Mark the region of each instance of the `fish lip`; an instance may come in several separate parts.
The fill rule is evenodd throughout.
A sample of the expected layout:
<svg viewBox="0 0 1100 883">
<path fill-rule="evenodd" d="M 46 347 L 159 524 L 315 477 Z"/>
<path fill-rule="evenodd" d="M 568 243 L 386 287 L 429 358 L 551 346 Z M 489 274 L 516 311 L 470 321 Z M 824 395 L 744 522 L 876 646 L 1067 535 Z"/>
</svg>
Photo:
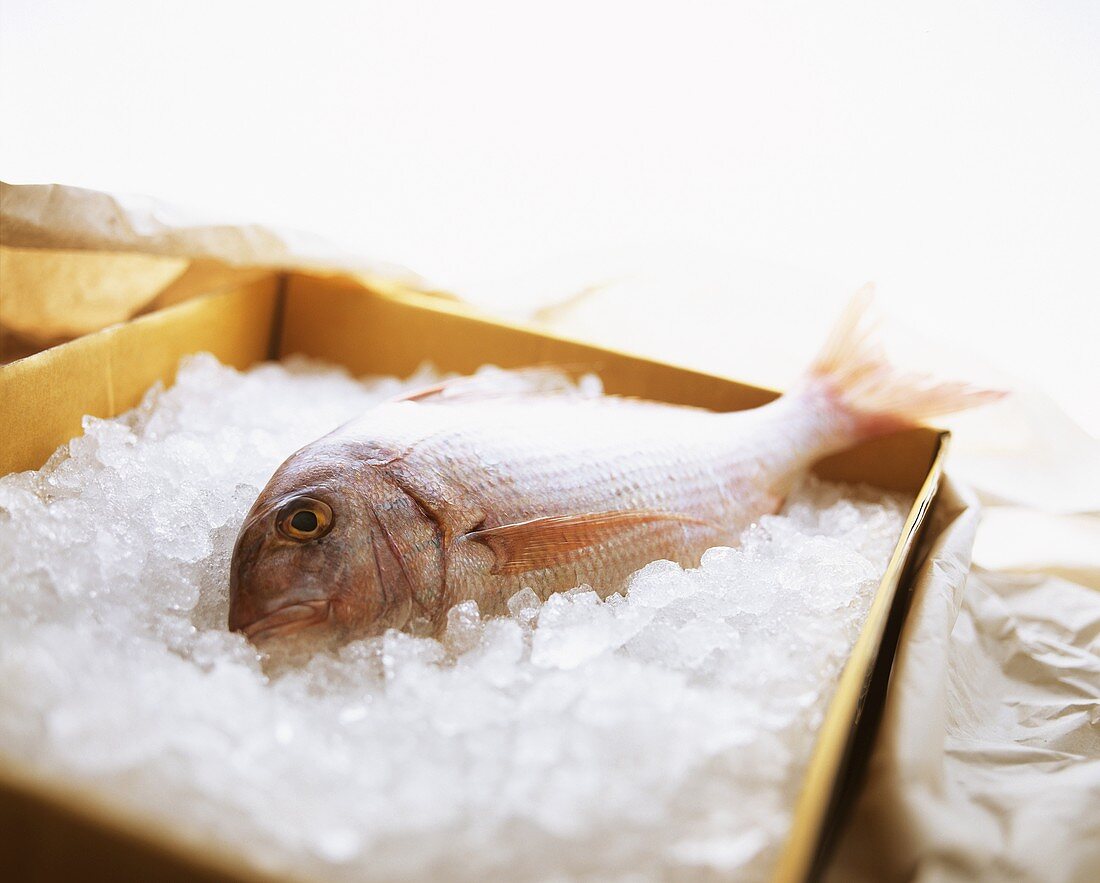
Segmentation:
<svg viewBox="0 0 1100 883">
<path fill-rule="evenodd" d="M 265 640 L 274 636 L 292 633 L 309 626 L 326 621 L 330 616 L 331 606 L 329 600 L 315 600 L 285 605 L 238 629 L 251 641 Z"/>
</svg>

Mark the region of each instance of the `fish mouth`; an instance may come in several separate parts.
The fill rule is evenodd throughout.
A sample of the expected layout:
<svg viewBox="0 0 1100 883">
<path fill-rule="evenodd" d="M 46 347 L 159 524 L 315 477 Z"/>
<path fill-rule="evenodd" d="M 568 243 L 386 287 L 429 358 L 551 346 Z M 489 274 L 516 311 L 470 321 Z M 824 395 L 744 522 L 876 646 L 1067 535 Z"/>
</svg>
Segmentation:
<svg viewBox="0 0 1100 883">
<path fill-rule="evenodd" d="M 290 634 L 306 627 L 324 622 L 329 618 L 331 603 L 327 600 L 315 600 L 286 605 L 239 629 L 249 640 L 255 642 L 282 635 Z"/>
</svg>

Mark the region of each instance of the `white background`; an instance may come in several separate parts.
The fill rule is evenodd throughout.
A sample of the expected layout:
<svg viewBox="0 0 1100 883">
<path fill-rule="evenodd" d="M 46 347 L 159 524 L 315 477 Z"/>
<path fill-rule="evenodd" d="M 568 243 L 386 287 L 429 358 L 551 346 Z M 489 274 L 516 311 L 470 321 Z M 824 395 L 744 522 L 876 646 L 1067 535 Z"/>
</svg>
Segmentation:
<svg viewBox="0 0 1100 883">
<path fill-rule="evenodd" d="M 697 303 L 684 319 L 644 293 L 631 323 L 643 345 L 665 327 L 685 341 L 694 333 L 748 352 L 763 344 L 786 353 L 788 322 L 823 323 L 848 288 L 873 277 L 890 312 L 958 350 L 963 349 L 1048 392 L 1091 431 L 1100 431 L 1097 341 L 1100 251 L 1100 2 L 745 3 L 215 3 L 4 0 L 0 4 L 0 175 L 12 182 L 58 182 L 158 196 L 231 219 L 264 221 L 316 231 L 359 253 L 408 265 L 438 283 L 484 301 L 556 295 L 630 271 L 689 267 L 690 279 L 672 300 Z"/>
</svg>

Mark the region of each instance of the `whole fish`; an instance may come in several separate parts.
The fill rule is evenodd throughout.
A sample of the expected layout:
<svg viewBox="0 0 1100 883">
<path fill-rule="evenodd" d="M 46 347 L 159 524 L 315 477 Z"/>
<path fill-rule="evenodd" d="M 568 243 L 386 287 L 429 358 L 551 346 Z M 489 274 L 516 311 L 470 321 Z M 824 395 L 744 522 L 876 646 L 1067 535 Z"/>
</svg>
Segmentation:
<svg viewBox="0 0 1100 883">
<path fill-rule="evenodd" d="M 998 394 L 896 373 L 871 338 L 866 290 L 854 299 L 819 357 L 795 390 L 762 407 L 728 414 L 604 395 L 587 396 L 543 371 L 501 372 L 454 381 L 381 405 L 297 452 L 281 465 L 252 508 L 236 541 L 231 568 L 229 626 L 257 642 L 293 634 L 312 639 L 344 641 L 399 627 L 438 634 L 452 605 L 472 598 L 484 615 L 503 612 L 511 595 L 528 586 L 544 599 L 555 592 L 586 584 L 605 594 L 621 589 L 634 571 L 659 558 L 694 567 L 708 547 L 735 545 L 746 526 L 779 508 L 789 490 L 815 461 L 864 439 L 896 430 L 923 418 L 985 402 Z"/>
</svg>

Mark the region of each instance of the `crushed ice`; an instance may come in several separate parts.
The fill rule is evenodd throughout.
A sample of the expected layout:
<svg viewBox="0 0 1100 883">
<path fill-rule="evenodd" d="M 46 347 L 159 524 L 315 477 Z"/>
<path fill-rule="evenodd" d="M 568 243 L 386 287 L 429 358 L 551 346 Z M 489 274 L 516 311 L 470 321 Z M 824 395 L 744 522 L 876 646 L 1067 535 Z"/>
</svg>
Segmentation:
<svg viewBox="0 0 1100 883">
<path fill-rule="evenodd" d="M 304 360 L 262 365 L 243 374 L 202 355 L 185 361 L 174 388 L 152 390 L 137 410 L 114 420 L 85 419 L 83 436 L 62 447 L 42 470 L 0 478 L 0 762 L 93 794 L 191 842 L 226 850 L 258 868 L 344 879 L 622 878 L 766 877 L 782 843 L 817 727 L 900 530 L 904 510 L 896 498 L 843 486 L 807 482 L 778 514 L 747 531 L 740 549 L 712 549 L 696 571 L 657 561 L 635 575 L 627 595 L 602 601 L 584 586 L 541 603 L 529 589 L 510 599 L 510 616 L 483 620 L 472 601 L 452 609 L 442 642 L 393 632 L 273 673 L 240 635 L 226 632 L 228 560 L 242 517 L 276 466 L 291 452 L 381 399 L 433 378 L 355 380 L 339 369 Z"/>
</svg>

